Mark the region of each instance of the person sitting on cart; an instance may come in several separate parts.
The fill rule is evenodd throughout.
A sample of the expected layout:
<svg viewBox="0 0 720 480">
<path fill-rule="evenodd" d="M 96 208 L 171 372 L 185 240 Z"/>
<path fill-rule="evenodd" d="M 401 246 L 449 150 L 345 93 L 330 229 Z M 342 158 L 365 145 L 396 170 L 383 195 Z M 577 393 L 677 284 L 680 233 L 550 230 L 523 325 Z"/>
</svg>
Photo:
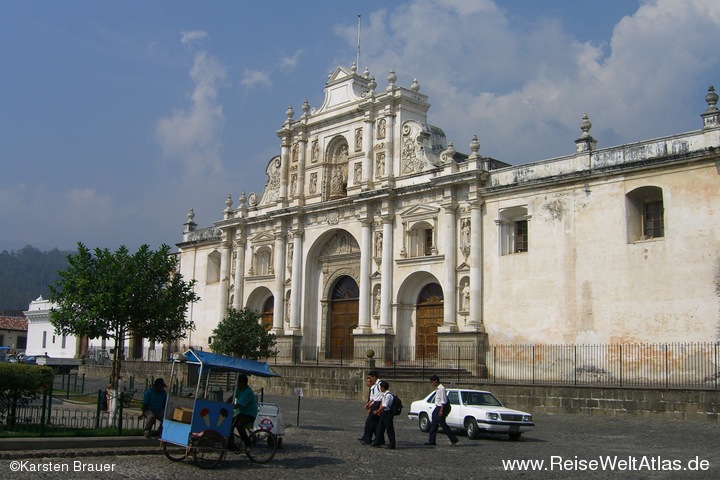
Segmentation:
<svg viewBox="0 0 720 480">
<path fill-rule="evenodd" d="M 142 410 L 141 418 L 145 417 L 144 432 L 145 438 L 149 438 L 151 430 L 157 420 L 160 422 L 160 426 L 159 433 L 162 429 L 162 426 L 167 396 L 165 389 L 167 386 L 162 378 L 158 378 L 154 381 L 154 385 L 146 390 L 143 397 Z"/>
<path fill-rule="evenodd" d="M 240 436 L 246 447 L 250 447 L 250 440 L 246 430 L 252 427 L 255 421 L 258 410 L 257 400 L 255 394 L 248 384 L 248 376 L 241 373 L 238 377 L 238 386 L 234 396 L 234 418 L 228 443 L 228 448 L 232 450 L 236 449 L 233 432 L 236 428 Z"/>
</svg>

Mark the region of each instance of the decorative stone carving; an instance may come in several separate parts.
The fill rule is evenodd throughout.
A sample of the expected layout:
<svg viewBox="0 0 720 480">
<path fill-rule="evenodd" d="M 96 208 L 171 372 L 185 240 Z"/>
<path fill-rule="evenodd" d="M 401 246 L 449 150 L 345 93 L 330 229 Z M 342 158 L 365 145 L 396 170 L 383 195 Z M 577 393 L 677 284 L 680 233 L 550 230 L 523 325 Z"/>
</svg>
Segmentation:
<svg viewBox="0 0 720 480">
<path fill-rule="evenodd" d="M 319 145 L 318 140 L 314 140 L 312 143 L 311 150 L 311 161 L 312 163 L 316 163 L 319 159 Z"/>
<path fill-rule="evenodd" d="M 379 139 L 384 139 L 386 135 L 386 119 L 382 118 L 378 120 L 377 125 L 376 138 Z"/>
<path fill-rule="evenodd" d="M 363 129 L 358 127 L 355 131 L 355 151 L 358 152 L 362 150 L 363 134 Z"/>
<path fill-rule="evenodd" d="M 379 152 L 376 157 L 375 174 L 375 178 L 380 178 L 385 175 L 385 160 L 386 156 L 384 152 Z"/>
<path fill-rule="evenodd" d="M 314 195 L 317 191 L 317 173 L 312 173 L 310 177 L 309 193 Z"/>
</svg>

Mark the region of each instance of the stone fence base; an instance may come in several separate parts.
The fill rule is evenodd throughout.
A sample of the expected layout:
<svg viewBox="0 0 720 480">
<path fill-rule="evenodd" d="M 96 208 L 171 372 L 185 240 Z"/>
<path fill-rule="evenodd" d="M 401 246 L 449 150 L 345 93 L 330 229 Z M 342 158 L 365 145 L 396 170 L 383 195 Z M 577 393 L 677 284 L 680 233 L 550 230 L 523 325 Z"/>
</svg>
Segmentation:
<svg viewBox="0 0 720 480">
<path fill-rule="evenodd" d="M 506 406 L 534 413 L 564 413 L 609 416 L 624 416 L 653 417 L 666 419 L 712 421 L 720 424 L 720 390 L 679 390 L 644 388 L 630 388 L 487 384 L 465 382 L 456 384 L 448 378 L 442 382 L 447 388 L 452 386 L 492 391 Z M 296 388 L 302 388 L 303 396 L 312 397 L 352 399 L 364 402 L 368 393 L 364 380 L 368 370 L 355 367 L 338 367 L 275 365 L 270 362 L 271 369 L 282 376 L 278 378 L 251 377 L 250 382 L 252 389 L 264 388 L 265 393 L 280 395 L 295 395 Z M 428 379 L 420 378 L 412 380 L 398 380 L 388 379 L 391 391 L 399 395 L 408 410 L 411 402 L 427 395 L 432 389 Z M 125 364 L 126 379 L 130 375 L 134 375 L 138 381 L 147 377 L 163 376 L 169 384 L 171 362 L 129 362 Z M 109 375 L 109 367 L 81 366 L 81 372 L 91 377 Z M 179 381 L 185 382 L 186 369 L 179 369 Z"/>
</svg>

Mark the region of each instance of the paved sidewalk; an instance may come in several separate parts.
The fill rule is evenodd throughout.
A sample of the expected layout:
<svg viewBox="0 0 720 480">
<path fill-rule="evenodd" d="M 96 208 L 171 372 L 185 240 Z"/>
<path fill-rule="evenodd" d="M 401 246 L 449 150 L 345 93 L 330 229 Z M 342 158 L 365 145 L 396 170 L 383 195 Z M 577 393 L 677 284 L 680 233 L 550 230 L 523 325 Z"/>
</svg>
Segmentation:
<svg viewBox="0 0 720 480">
<path fill-rule="evenodd" d="M 428 436 L 419 431 L 417 422 L 408 420 L 405 415 L 396 418 L 397 451 L 367 447 L 357 440 L 362 431 L 365 414 L 359 401 L 301 398 L 299 418 L 297 397 L 266 396 L 266 401 L 279 404 L 286 429 L 282 448 L 271 462 L 265 465 L 252 464 L 244 455 L 228 455 L 218 468 L 208 472 L 197 468 L 192 461 L 170 462 L 162 453 L 156 441 L 135 437 L 120 438 L 125 445 L 106 446 L 105 439 L 90 439 L 89 443 L 79 444 L 70 439 L 63 439 L 65 450 L 28 450 L 42 447 L 43 438 L 23 450 L 9 451 L 0 461 L 0 475 L 21 479 L 80 479 L 115 478 L 150 479 L 167 478 L 235 480 L 239 477 L 281 480 L 313 479 L 364 480 L 371 478 L 431 478 L 456 479 L 487 478 L 500 479 L 539 478 L 546 479 L 587 478 L 720 479 L 720 455 L 717 450 L 720 425 L 706 422 L 670 421 L 632 417 L 606 417 L 539 414 L 534 417 L 536 428 L 517 442 L 508 441 L 507 436 L 482 435 L 476 441 L 460 435 L 460 444 L 453 448 L 445 436 L 439 435 L 437 447 L 423 446 Z M 109 465 L 114 469 L 103 473 L 72 470 L 73 468 Z M 529 461 L 544 462 L 537 468 L 515 464 L 511 469 L 507 462 Z M 590 462 L 615 461 L 615 467 L 597 468 Z M 47 467 L 67 468 L 65 473 L 38 470 Z M 20 466 L 37 469 L 32 473 L 28 470 L 19 470 Z M 691 470 L 700 464 L 706 468 L 700 470 Z M 404 399 L 408 409 L 412 399 Z M 118 441 L 113 436 L 106 441 Z"/>
</svg>

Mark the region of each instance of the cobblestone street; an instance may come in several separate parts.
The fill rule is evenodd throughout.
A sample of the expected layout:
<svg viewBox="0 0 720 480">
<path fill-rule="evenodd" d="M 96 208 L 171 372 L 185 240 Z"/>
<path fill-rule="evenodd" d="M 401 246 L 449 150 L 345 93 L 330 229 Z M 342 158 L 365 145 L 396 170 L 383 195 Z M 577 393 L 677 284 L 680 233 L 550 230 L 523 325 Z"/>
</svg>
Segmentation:
<svg viewBox="0 0 720 480">
<path fill-rule="evenodd" d="M 154 478 L 271 479 L 276 480 L 306 478 L 337 479 L 404 478 L 434 478 L 453 479 L 486 478 L 720 478 L 720 461 L 718 450 L 718 424 L 638 419 L 539 414 L 535 416 L 536 428 L 517 442 L 510 442 L 506 436 L 482 436 L 476 441 L 461 435 L 459 446 L 451 447 L 445 435 L 439 434 L 437 447 L 423 446 L 427 435 L 420 432 L 416 422 L 408 420 L 406 414 L 412 399 L 403 399 L 406 405 L 404 414 L 396 419 L 397 447 L 395 451 L 364 446 L 357 440 L 361 433 L 365 415 L 359 401 L 301 398 L 298 427 L 297 397 L 266 397 L 266 401 L 280 404 L 286 430 L 282 448 L 268 465 L 254 465 L 243 455 L 229 454 L 219 467 L 210 471 L 200 470 L 191 461 L 172 463 L 158 450 L 153 449 L 130 455 L 85 456 L 91 453 L 61 451 L 34 458 L 0 459 L 0 471 L 4 478 Z M 503 462 L 535 459 L 545 463 L 536 470 L 516 466 L 513 472 Z M 25 468 L 68 468 L 64 473 L 12 471 L 19 466 L 18 462 L 25 462 Z M 113 471 L 80 473 L 76 468 L 98 469 L 104 466 Z M 590 463 L 618 460 L 614 469 Z"/>
</svg>

